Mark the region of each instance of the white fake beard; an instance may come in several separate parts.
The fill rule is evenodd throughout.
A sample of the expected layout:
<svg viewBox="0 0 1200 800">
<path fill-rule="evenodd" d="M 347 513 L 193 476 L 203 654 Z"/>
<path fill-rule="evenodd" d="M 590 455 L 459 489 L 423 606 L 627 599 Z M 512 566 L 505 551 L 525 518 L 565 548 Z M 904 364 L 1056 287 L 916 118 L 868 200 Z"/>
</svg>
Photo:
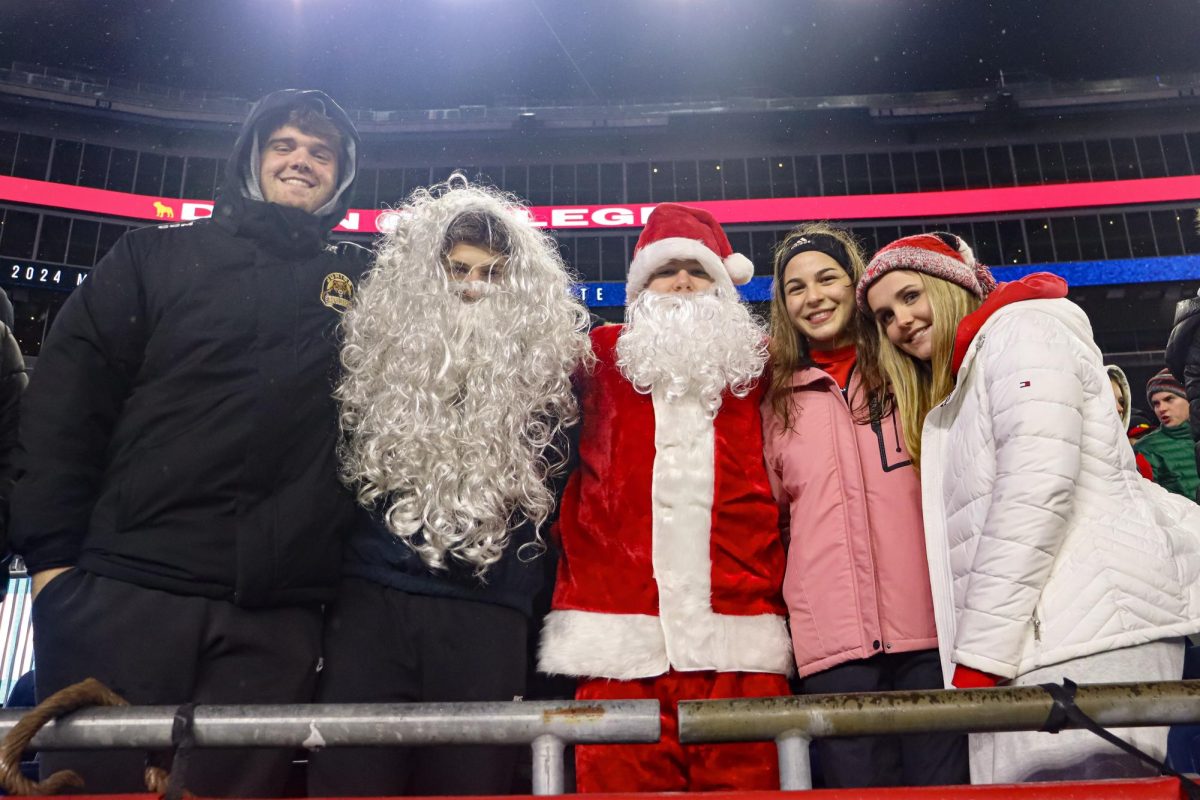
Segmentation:
<svg viewBox="0 0 1200 800">
<path fill-rule="evenodd" d="M 720 407 L 722 394 L 728 388 L 735 396 L 745 396 L 762 373 L 767 359 L 766 328 L 730 290 L 719 287 L 708 292 L 693 294 L 658 293 L 644 289 L 626 311 L 627 323 L 617 341 L 618 366 L 637 391 L 645 394 L 661 389 L 668 402 L 689 395 L 698 397 L 710 416 L 714 416 Z"/>
<path fill-rule="evenodd" d="M 425 295 L 403 309 L 391 308 L 389 342 L 401 342 L 396 357 L 376 360 L 373 374 L 359 374 L 355 380 L 371 386 L 369 420 L 351 428 L 353 467 L 370 478 L 369 496 L 385 500 L 387 526 L 412 547 L 429 567 L 446 568 L 451 560 L 470 565 L 479 576 L 502 556 L 511 528 L 527 519 L 540 526 L 552 510 L 553 498 L 545 483 L 551 463 L 561 460 L 550 445 L 563 423 L 573 421 L 576 408 L 568 378 L 579 356 L 577 338 L 571 330 L 546 329 L 547 315 L 535 313 L 535 300 L 491 284 L 475 302 L 464 302 L 462 285 L 453 285 Z M 573 319 L 569 313 L 558 316 L 569 325 Z"/>
</svg>

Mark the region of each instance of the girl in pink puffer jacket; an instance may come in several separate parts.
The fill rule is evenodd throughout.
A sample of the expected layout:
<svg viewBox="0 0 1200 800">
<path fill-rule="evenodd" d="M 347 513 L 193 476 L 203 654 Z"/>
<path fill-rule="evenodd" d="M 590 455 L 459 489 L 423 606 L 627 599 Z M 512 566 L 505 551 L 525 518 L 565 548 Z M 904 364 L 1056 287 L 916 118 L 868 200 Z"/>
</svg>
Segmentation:
<svg viewBox="0 0 1200 800">
<path fill-rule="evenodd" d="M 789 547 L 784 586 L 795 656 L 804 693 L 834 693 L 942 688 L 920 501 L 920 482 L 908 455 L 893 402 L 877 361 L 878 344 L 873 338 L 860 336 L 854 285 L 864 270 L 863 256 L 850 233 L 821 223 L 803 225 L 788 234 L 776 251 L 771 309 L 771 382 L 763 407 L 765 457 Z M 969 782 L 965 737 L 958 734 L 818 739 L 818 752 L 827 787 L 838 788 L 873 786 L 960 784 Z"/>
</svg>

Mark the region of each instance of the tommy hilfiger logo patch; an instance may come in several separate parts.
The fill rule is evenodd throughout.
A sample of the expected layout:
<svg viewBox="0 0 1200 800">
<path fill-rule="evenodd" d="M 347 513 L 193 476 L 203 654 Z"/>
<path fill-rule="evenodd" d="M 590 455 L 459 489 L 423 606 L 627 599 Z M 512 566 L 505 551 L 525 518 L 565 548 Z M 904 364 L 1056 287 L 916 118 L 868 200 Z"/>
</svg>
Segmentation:
<svg viewBox="0 0 1200 800">
<path fill-rule="evenodd" d="M 1021 388 L 1028 388 L 1032 385 L 1029 380 L 1019 382 L 1018 387 Z"/>
</svg>

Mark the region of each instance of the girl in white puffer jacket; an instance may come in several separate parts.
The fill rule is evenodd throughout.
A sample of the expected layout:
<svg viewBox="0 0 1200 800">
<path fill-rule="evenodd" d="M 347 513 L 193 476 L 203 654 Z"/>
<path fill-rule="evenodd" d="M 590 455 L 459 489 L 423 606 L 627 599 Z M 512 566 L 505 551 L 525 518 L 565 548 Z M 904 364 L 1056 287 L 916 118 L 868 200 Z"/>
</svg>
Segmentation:
<svg viewBox="0 0 1200 800">
<path fill-rule="evenodd" d="M 1172 680 L 1181 678 L 1184 636 L 1200 629 L 1200 508 L 1141 478 L 1114 405 L 1108 379 L 1085 313 L 1066 298 L 1066 283 L 1052 274 L 1036 274 L 999 287 L 961 239 L 948 233 L 903 238 L 878 251 L 858 287 L 858 304 L 874 318 L 881 334 L 881 359 L 892 380 L 910 451 L 921 471 L 927 549 L 943 668 L 948 683 L 959 687 L 1060 682 L 1065 676 L 1079 683 Z M 1085 730 L 1053 735 L 1035 732 L 971 736 L 971 770 L 974 783 L 1126 777 L 1145 773 L 1145 766 Z M 1120 735 L 1159 758 L 1165 753 L 1166 727 L 1122 730 Z"/>
</svg>

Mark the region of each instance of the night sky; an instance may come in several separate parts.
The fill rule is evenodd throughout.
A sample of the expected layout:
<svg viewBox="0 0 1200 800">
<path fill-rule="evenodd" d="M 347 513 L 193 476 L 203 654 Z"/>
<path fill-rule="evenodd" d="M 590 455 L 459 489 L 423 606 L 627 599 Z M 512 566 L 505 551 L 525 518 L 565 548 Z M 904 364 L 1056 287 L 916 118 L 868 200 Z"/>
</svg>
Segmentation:
<svg viewBox="0 0 1200 800">
<path fill-rule="evenodd" d="M 1200 4 L 1194 0 L 1085 0 L 917 2 L 902 0 L 431 0 L 158 0 L 137 3 L 112 0 L 0 0 L 0 52 L 4 60 L 95 72 L 110 76 L 251 98 L 285 86 L 324 88 L 349 107 L 382 109 L 451 107 L 466 104 L 569 104 L 912 91 L 994 85 L 1002 69 L 1010 79 L 1093 79 L 1200 71 Z"/>
</svg>

